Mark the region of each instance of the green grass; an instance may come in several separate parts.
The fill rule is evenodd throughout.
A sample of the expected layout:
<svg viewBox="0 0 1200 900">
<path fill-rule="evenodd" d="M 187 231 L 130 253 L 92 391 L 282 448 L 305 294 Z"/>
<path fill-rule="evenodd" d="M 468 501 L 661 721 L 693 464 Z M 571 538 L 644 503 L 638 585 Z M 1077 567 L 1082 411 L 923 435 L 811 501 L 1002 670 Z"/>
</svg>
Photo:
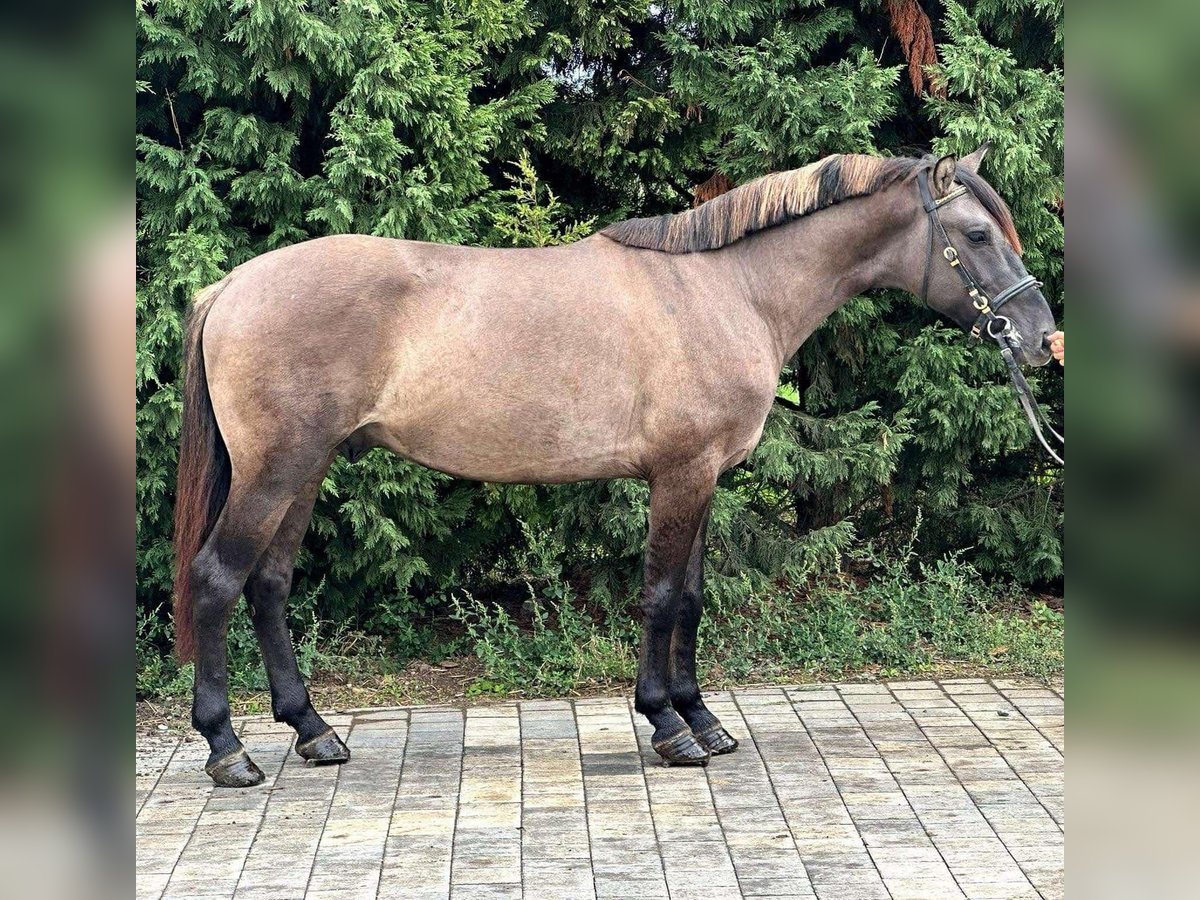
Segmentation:
<svg viewBox="0 0 1200 900">
<path fill-rule="evenodd" d="M 1003 585 L 991 584 L 962 560 L 950 556 L 930 565 L 920 563 L 910 551 L 886 557 L 869 548 L 848 559 L 842 571 L 812 577 L 803 584 L 756 589 L 745 579 L 710 575 L 699 652 L 702 682 L 709 687 L 753 681 L 848 678 L 864 674 L 893 678 L 959 668 L 1046 679 L 1063 671 L 1064 617 L 1046 604 Z M 297 623 L 297 653 L 306 676 L 317 670 L 366 684 L 395 672 L 412 656 L 435 661 L 449 655 L 474 654 L 483 673 L 466 687 L 466 696 L 563 695 L 631 681 L 635 675 L 638 632 L 635 601 L 626 599 L 619 605 L 583 602 L 554 566 L 540 559 L 527 569 L 523 579 L 528 598 L 519 608 L 462 594 L 450 598 L 451 627 L 414 645 L 409 635 L 371 635 L 333 628 L 311 615 Z M 190 690 L 191 667 L 180 668 L 159 651 L 156 638 L 139 627 L 138 695 L 145 698 L 178 697 Z M 230 682 L 233 693 L 262 691 L 268 685 L 247 615 L 239 609 L 230 627 Z M 311 611 L 313 597 L 300 605 Z"/>
<path fill-rule="evenodd" d="M 1064 616 L 1044 603 L 987 583 L 974 569 L 956 558 L 946 558 L 931 566 L 917 563 L 911 554 L 883 560 L 869 550 L 852 561 L 849 571 L 815 578 L 800 587 L 759 592 L 740 579 L 710 578 L 707 614 L 701 629 L 699 663 L 706 684 L 803 678 L 837 678 L 869 673 L 885 677 L 924 673 L 955 666 L 1045 679 L 1063 671 Z M 634 677 L 637 634 L 632 614 L 583 607 L 571 594 L 550 601 L 531 590 L 531 622 L 523 629 L 503 608 L 469 600 L 456 603 L 456 615 L 466 626 L 473 651 L 482 662 L 489 694 L 504 688 L 537 694 L 563 694 Z"/>
<path fill-rule="evenodd" d="M 924 673 L 955 664 L 1044 678 L 1062 671 L 1064 616 L 1040 602 L 1006 596 L 1003 590 L 986 584 L 973 568 L 948 558 L 932 566 L 918 565 L 913 572 L 908 560 L 864 561 L 875 568 L 869 575 L 840 574 L 817 579 L 798 590 L 755 595 L 747 603 L 718 611 L 702 628 L 701 656 L 710 662 L 710 673 L 722 681 L 780 678 L 800 672 L 816 678 L 848 677 L 867 671 L 885 677 Z"/>
</svg>

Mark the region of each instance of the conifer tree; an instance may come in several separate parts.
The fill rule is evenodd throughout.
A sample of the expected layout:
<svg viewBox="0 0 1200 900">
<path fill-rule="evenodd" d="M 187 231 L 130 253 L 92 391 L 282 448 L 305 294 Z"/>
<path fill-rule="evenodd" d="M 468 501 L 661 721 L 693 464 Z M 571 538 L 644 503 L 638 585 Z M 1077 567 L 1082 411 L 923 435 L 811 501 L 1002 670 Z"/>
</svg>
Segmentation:
<svg viewBox="0 0 1200 900">
<path fill-rule="evenodd" d="M 1056 304 L 1062 297 L 1063 89 L 1061 0 L 711 0 L 473 3 L 396 0 L 140 0 L 137 12 L 138 356 L 138 592 L 141 621 L 165 648 L 182 319 L 191 294 L 258 253 L 322 234 L 359 232 L 427 240 L 526 246 L 565 241 L 621 217 L 682 210 L 713 176 L 735 183 L 837 152 L 969 152 L 985 139 L 994 143 L 983 172 L 1013 207 L 1031 268 Z M 773 411 L 758 451 L 721 481 L 713 513 L 713 590 L 721 604 L 838 561 L 857 541 L 887 542 L 922 521 L 917 551 L 929 558 L 960 549 L 985 572 L 1031 586 L 1061 578 L 1061 476 L 1032 444 L 995 352 L 965 344 L 962 335 L 905 295 L 882 293 L 853 300 L 814 335 L 786 370 L 781 388 L 800 408 Z M 354 465 L 339 460 L 329 473 L 300 560 L 299 595 L 319 585 L 316 614 L 389 636 L 401 651 L 419 648 L 421 625 L 447 610 L 450 590 L 479 590 L 512 577 L 531 532 L 550 542 L 578 595 L 616 616 L 631 608 L 645 528 L 646 488 L 631 481 L 534 489 L 461 483 L 377 451 Z M 1058 417 L 1061 378 L 1047 371 L 1031 379 Z"/>
</svg>

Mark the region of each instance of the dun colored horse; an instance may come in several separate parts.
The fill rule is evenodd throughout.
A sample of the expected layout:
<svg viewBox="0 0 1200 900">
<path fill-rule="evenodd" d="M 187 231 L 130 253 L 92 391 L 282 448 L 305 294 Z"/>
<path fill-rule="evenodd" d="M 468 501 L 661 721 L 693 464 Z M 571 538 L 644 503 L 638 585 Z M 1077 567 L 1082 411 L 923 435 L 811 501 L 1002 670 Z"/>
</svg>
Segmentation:
<svg viewBox="0 0 1200 900">
<path fill-rule="evenodd" d="M 296 663 L 284 616 L 295 557 L 323 478 L 334 457 L 380 446 L 454 476 L 496 482 L 557 483 L 610 478 L 644 478 L 651 486 L 636 707 L 654 726 L 653 747 L 670 764 L 701 764 L 738 746 L 702 701 L 694 667 L 709 503 L 719 474 L 744 460 L 759 441 L 783 365 L 822 321 L 848 299 L 871 288 L 905 288 L 966 329 L 979 315 L 951 266 L 933 255 L 933 224 L 926 215 L 942 198 L 962 197 L 938 210 L 945 241 L 955 240 L 963 263 L 988 293 L 1029 284 L 1009 209 L 978 173 L 983 148 L 963 160 L 835 155 L 798 170 L 768 175 L 681 214 L 621 222 L 569 246 L 540 249 L 484 249 L 348 235 L 313 240 L 256 257 L 197 295 L 190 319 L 175 536 L 177 559 L 175 622 L 179 656 L 196 661 L 193 723 L 212 748 L 206 770 L 219 785 L 246 786 L 263 779 L 231 728 L 227 691 L 226 630 L 230 607 L 244 590 L 268 671 L 275 718 L 296 728 L 298 755 L 316 762 L 344 762 L 350 751 L 313 708 Z M 1056 329 L 1045 299 L 1034 285 L 1008 304 L 1006 336 L 1021 362 L 1040 366 L 1050 359 L 1045 337 Z"/>
</svg>

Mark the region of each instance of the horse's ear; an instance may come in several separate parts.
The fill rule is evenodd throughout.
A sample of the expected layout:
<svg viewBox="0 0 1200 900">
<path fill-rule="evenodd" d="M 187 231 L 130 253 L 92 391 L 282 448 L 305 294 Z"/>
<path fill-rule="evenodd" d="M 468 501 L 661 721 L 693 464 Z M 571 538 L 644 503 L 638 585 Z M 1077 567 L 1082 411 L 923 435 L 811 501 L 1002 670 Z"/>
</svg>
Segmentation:
<svg viewBox="0 0 1200 900">
<path fill-rule="evenodd" d="M 952 155 L 947 155 L 940 158 L 935 164 L 932 171 L 931 184 L 935 196 L 940 197 L 945 196 L 952 188 L 958 163 L 956 157 Z"/>
<path fill-rule="evenodd" d="M 958 164 L 972 172 L 977 174 L 981 164 L 991 147 L 991 140 L 986 140 L 976 151 L 961 159 Z"/>
</svg>

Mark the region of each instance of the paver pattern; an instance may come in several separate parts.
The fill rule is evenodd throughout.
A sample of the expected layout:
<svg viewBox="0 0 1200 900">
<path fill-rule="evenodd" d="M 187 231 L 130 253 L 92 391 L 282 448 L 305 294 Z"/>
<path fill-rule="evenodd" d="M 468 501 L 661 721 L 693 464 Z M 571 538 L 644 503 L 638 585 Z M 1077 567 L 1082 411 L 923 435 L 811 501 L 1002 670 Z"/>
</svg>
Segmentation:
<svg viewBox="0 0 1200 900">
<path fill-rule="evenodd" d="M 251 789 L 214 789 L 202 771 L 207 746 L 199 739 L 139 737 L 137 778 L 137 898 L 311 898 L 315 900 L 542 898 L 829 898 L 833 900 L 1055 898 L 1063 896 L 1063 697 L 1060 688 L 1013 680 L 956 680 L 750 688 L 706 695 L 707 703 L 742 745 L 736 754 L 714 758 L 706 769 L 662 768 L 649 745 L 649 730 L 625 698 L 523 701 L 472 707 L 421 707 L 360 711 L 327 717 L 352 747 L 352 760 L 343 767 L 312 768 L 293 753 L 289 728 L 260 718 L 239 722 L 244 743 L 268 776 L 265 784 Z"/>
</svg>

